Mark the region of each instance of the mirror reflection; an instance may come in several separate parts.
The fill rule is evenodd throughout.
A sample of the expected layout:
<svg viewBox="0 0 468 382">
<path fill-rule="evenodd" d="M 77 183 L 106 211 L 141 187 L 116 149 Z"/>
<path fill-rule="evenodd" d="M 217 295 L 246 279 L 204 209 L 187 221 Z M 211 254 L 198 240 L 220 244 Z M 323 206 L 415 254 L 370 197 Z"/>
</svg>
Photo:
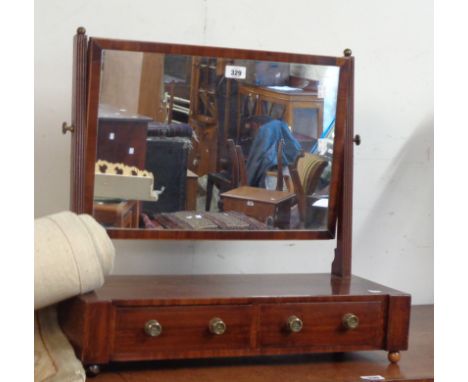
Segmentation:
<svg viewBox="0 0 468 382">
<path fill-rule="evenodd" d="M 339 73 L 339 67 L 222 58 L 105 50 L 102 57 L 95 173 L 93 214 L 96 219 L 107 227 L 135 229 L 220 230 L 286 230 L 291 229 L 326 230 Z"/>
</svg>

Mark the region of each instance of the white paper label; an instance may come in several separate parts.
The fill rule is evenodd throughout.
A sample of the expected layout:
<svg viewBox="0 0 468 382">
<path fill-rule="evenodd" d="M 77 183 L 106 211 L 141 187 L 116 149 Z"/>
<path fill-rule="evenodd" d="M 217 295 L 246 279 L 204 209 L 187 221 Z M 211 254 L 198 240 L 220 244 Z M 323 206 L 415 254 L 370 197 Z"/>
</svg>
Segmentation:
<svg viewBox="0 0 468 382">
<path fill-rule="evenodd" d="M 115 135 L 112 131 L 109 135 L 109 140 L 114 140 L 115 136 Z"/>
<path fill-rule="evenodd" d="M 129 156 L 130 155 L 133 155 L 134 153 L 134 148 L 132 147 L 130 147 L 128 151 Z"/>
<path fill-rule="evenodd" d="M 247 206 L 252 207 L 255 205 L 253 201 L 247 201 L 246 204 Z"/>
<path fill-rule="evenodd" d="M 238 66 L 226 65 L 225 70 L 225 77 L 228 78 L 241 79 L 245 79 L 246 77 L 246 67 L 240 66 Z"/>
<path fill-rule="evenodd" d="M 373 375 L 371 376 L 363 376 L 359 377 L 363 380 L 370 381 L 382 381 L 386 379 L 382 376 L 378 375 Z"/>
</svg>

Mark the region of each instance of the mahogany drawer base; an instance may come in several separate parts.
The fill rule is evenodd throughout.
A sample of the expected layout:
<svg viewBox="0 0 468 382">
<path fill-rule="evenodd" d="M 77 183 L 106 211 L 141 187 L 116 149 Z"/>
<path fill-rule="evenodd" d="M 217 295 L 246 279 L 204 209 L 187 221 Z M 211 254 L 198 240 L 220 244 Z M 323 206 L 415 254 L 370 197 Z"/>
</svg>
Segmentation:
<svg viewBox="0 0 468 382">
<path fill-rule="evenodd" d="M 85 365 L 100 365 L 112 362 L 148 360 L 225 357 L 355 351 L 360 350 L 387 350 L 392 363 L 399 361 L 399 350 L 407 350 L 411 296 L 357 277 L 343 279 L 325 274 L 282 274 L 276 275 L 133 276 L 113 276 L 108 278 L 104 287 L 96 291 L 68 300 L 60 305 L 59 316 L 62 328 L 74 347 L 78 357 Z"/>
</svg>

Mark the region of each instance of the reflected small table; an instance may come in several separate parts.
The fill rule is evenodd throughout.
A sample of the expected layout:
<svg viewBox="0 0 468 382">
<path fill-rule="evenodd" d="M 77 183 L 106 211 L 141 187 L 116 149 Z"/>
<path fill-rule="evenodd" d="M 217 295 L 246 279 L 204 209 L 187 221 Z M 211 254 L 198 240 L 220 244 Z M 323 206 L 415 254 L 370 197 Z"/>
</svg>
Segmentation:
<svg viewBox="0 0 468 382">
<path fill-rule="evenodd" d="M 275 227 L 285 229 L 289 228 L 290 223 L 291 209 L 295 199 L 295 192 L 269 190 L 261 188 L 247 186 L 243 186 L 228 191 L 220 195 L 224 211 L 235 211 L 243 213 L 248 216 L 252 217 L 262 222 L 270 223 Z"/>
<path fill-rule="evenodd" d="M 97 221 L 105 226 L 120 228 L 139 228 L 139 218 L 140 202 L 133 200 L 126 200 L 124 201 L 109 202 L 99 201 L 95 201 L 93 207 L 93 216 Z"/>
</svg>

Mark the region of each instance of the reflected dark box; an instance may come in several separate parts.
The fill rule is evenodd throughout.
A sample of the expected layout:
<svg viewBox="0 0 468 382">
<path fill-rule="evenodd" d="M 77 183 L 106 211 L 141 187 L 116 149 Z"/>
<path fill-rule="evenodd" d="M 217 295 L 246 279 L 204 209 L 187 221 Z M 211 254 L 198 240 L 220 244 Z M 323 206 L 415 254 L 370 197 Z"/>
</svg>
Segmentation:
<svg viewBox="0 0 468 382">
<path fill-rule="evenodd" d="M 153 173 L 155 181 L 154 184 L 155 189 L 159 190 L 164 187 L 164 191 L 160 194 L 158 202 L 143 202 L 143 211 L 152 214 L 163 212 L 173 212 L 185 209 L 186 187 L 187 165 L 188 151 L 190 147 L 190 140 L 185 138 L 149 137 L 147 141 L 146 163 L 145 168 Z"/>
</svg>

